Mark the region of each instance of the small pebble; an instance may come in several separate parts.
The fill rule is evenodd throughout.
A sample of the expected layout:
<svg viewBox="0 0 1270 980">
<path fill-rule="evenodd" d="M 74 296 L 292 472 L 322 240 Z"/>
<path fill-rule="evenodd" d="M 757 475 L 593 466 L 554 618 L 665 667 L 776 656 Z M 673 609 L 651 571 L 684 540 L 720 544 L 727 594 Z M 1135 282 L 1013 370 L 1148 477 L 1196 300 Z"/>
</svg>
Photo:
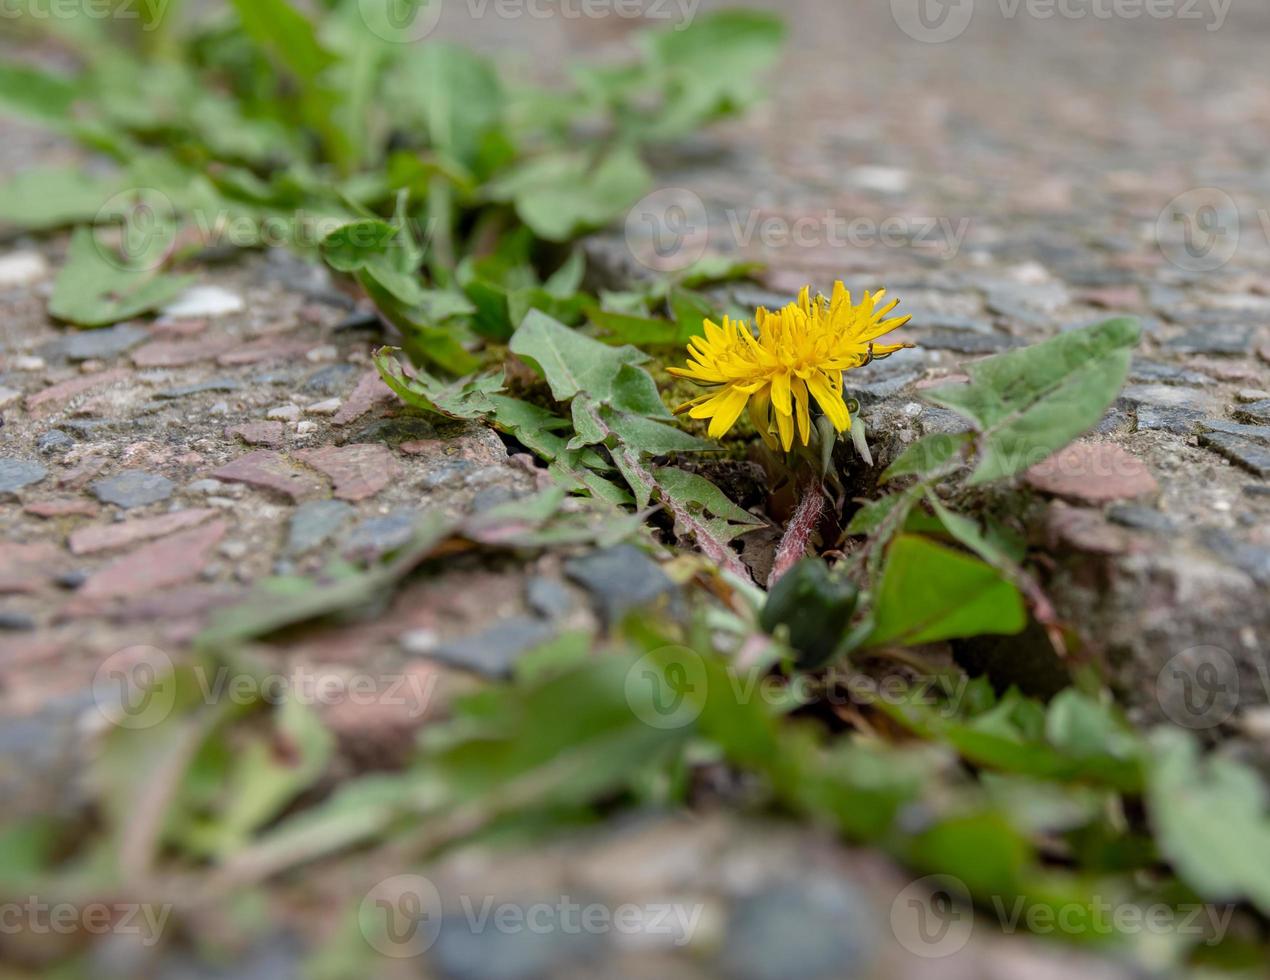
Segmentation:
<svg viewBox="0 0 1270 980">
<path fill-rule="evenodd" d="M 10 388 L 0 387 L 0 409 L 16 401 L 21 397 L 21 392 Z"/>
<path fill-rule="evenodd" d="M 62 453 L 74 446 L 75 440 L 67 433 L 59 429 L 52 429 L 42 434 L 37 441 L 37 450 L 43 454 Z"/>
<path fill-rule="evenodd" d="M 244 558 L 250 549 L 246 542 L 240 541 L 226 541 L 220 547 L 220 553 L 232 560 L 238 560 Z"/>
<path fill-rule="evenodd" d="M 323 345 L 310 350 L 305 354 L 306 360 L 315 363 L 334 361 L 338 356 L 338 349 L 333 345 Z"/>
<path fill-rule="evenodd" d="M 0 611 L 0 630 L 7 631 L 27 631 L 35 629 L 36 624 L 33 618 L 27 614 L 10 611 Z"/>
<path fill-rule="evenodd" d="M 332 398 L 307 406 L 304 410 L 306 414 L 330 416 L 338 412 L 342 404 L 342 400 L 338 398 Z"/>
<path fill-rule="evenodd" d="M 14 357 L 11 363 L 15 370 L 30 372 L 38 371 L 42 370 L 46 367 L 46 363 L 43 358 L 32 355 L 19 355 Z"/>
<path fill-rule="evenodd" d="M 1237 392 L 1235 397 L 1238 402 L 1243 403 L 1250 403 L 1270 399 L 1270 392 L 1261 389 L 1249 388 L 1244 388 Z"/>
<path fill-rule="evenodd" d="M 78 589 L 88 579 L 89 575 L 87 571 L 77 569 L 58 573 L 54 576 L 54 580 L 59 587 L 70 590 Z"/>
<path fill-rule="evenodd" d="M 406 631 L 399 638 L 399 644 L 405 653 L 420 656 L 430 654 L 437 646 L 440 639 L 435 630 L 423 628 Z"/>
<path fill-rule="evenodd" d="M 298 422 L 295 427 L 295 432 L 299 435 L 308 435 L 316 432 L 319 428 L 318 424 L 311 420 L 306 419 Z"/>
<path fill-rule="evenodd" d="M 301 413 L 301 409 L 293 403 L 272 408 L 268 410 L 266 417 L 271 420 L 294 421 L 300 417 Z"/>
</svg>

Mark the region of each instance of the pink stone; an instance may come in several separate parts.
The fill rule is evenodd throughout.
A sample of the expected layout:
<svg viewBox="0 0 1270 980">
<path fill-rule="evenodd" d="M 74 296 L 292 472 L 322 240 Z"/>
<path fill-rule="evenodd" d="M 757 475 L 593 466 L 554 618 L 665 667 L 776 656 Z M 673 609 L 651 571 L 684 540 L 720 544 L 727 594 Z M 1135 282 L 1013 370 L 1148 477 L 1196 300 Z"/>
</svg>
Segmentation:
<svg viewBox="0 0 1270 980">
<path fill-rule="evenodd" d="M 334 497 L 350 501 L 360 501 L 373 496 L 379 492 L 400 474 L 400 466 L 383 444 L 356 444 L 339 447 L 328 446 L 296 453 L 298 459 L 329 477 L 334 485 Z"/>
<path fill-rule="evenodd" d="M 361 417 L 378 404 L 390 401 L 395 397 L 379 375 L 378 371 L 373 370 L 364 374 L 341 408 L 332 419 L 334 425 L 344 425 Z"/>
<path fill-rule="evenodd" d="M 90 390 L 114 383 L 130 376 L 131 372 L 121 367 L 113 370 L 76 377 L 44 389 L 27 397 L 25 403 L 28 411 L 35 411 L 46 406 L 54 407 Z"/>
<path fill-rule="evenodd" d="M 132 360 L 137 366 L 146 368 L 183 366 L 212 359 L 236 346 L 239 342 L 235 337 L 218 334 L 210 337 L 187 340 L 163 340 L 153 341 L 135 350 L 132 355 Z"/>
<path fill-rule="evenodd" d="M 70 516 L 78 516 L 95 517 L 100 511 L 98 505 L 90 501 L 79 499 L 51 499 L 27 504 L 24 508 L 25 512 L 41 518 L 54 518 Z"/>
<path fill-rule="evenodd" d="M 297 500 L 318 495 L 322 489 L 316 477 L 295 467 L 281 454 L 267 450 L 259 450 L 240 457 L 220 467 L 210 475 L 217 479 L 230 482 L 238 482 L 276 491 Z"/>
<path fill-rule="evenodd" d="M 47 584 L 61 555 L 59 549 L 50 542 L 20 543 L 6 542 L 0 543 L 0 594 L 37 592 Z"/>
<path fill-rule="evenodd" d="M 153 517 L 81 528 L 72 533 L 67 541 L 70 549 L 76 556 L 126 546 L 141 541 L 159 537 L 199 524 L 215 515 L 216 511 L 209 508 L 185 510 Z"/>
<path fill-rule="evenodd" d="M 1075 443 L 1026 471 L 1025 481 L 1035 489 L 1057 496 L 1092 504 L 1097 504 L 1155 494 L 1159 489 L 1156 480 L 1141 461 L 1113 443 L 1092 441 Z"/>
<path fill-rule="evenodd" d="M 237 346 L 230 350 L 220 354 L 217 358 L 218 363 L 225 366 L 246 365 L 301 357 L 314 344 L 304 341 L 267 336 L 258 340 Z"/>
<path fill-rule="evenodd" d="M 79 598 L 91 599 L 142 595 L 152 591 L 189 581 L 197 577 L 209 560 L 216 545 L 226 533 L 227 526 L 224 520 L 219 519 L 211 523 L 169 536 L 141 547 L 98 570 L 85 583 L 79 591 Z"/>
<path fill-rule="evenodd" d="M 270 447 L 282 446 L 284 434 L 284 428 L 282 423 L 277 421 L 256 421 L 226 428 L 226 435 L 231 438 L 236 436 L 249 445 L 260 445 Z"/>
</svg>

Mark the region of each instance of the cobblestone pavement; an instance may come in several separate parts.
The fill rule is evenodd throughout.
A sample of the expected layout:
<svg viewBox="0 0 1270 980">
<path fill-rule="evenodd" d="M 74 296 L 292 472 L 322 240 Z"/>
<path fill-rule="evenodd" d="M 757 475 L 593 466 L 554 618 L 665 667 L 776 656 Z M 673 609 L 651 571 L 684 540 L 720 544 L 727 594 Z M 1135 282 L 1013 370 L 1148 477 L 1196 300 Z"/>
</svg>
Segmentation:
<svg viewBox="0 0 1270 980">
<path fill-rule="evenodd" d="M 1069 4 L 1069 17 L 1027 0 L 953 5 L 946 21 L 912 19 L 917 3 L 784 3 L 794 34 L 769 105 L 662 153 L 658 172 L 683 212 L 653 200 L 622 230 L 589 243 L 598 273 L 615 281 L 640 273 L 648 232 L 676 235 L 686 256 L 707 228 L 709 247 L 766 261 L 763 283 L 730 289 L 739 303 L 774 302 L 804 284 L 885 285 L 904 300 L 919 347 L 870 368 L 859 394 L 883 461 L 903 443 L 952 421 L 917 398 L 922 386 L 956 377 L 966 361 L 1122 312 L 1140 316 L 1147 330 L 1127 390 L 1093 437 L 1027 481 L 1027 529 L 1051 568 L 1045 587 L 1141 716 L 1193 721 L 1172 697 L 1172 668 L 1211 661 L 1240 695 L 1205 731 L 1269 760 L 1270 405 L 1270 78 L 1263 69 L 1270 15 L 1260 3 L 1174 4 L 1172 18 L 1096 16 L 1116 4 Z M 97 670 L 116 652 L 146 645 L 178 653 L 211 615 L 268 573 L 313 570 L 334 551 L 354 559 L 399 545 L 419 510 L 477 511 L 534 489 L 532 473 L 489 431 L 401 416 L 367 360 L 381 334 L 326 274 L 282 253 L 247 255 L 201 269 L 203 292 L 160 319 L 78 334 L 48 322 L 43 307 L 65 241 L 14 239 L 0 246 L 0 523 L 0 745 L 7 757 L 0 780 L 29 812 L 75 803 L 79 724 Z M 522 859 L 558 862 L 566 879 L 619 895 L 703 894 L 718 936 L 764 935 L 794 908 L 837 922 L 837 906 L 895 892 L 894 874 L 827 842 L 789 839 L 787 831 L 703 823 L 696 851 L 678 827 L 611 828 L 593 848 Z M 468 685 L 491 648 L 511 657 L 551 616 L 589 618 L 589 602 L 550 562 L 529 568 L 458 560 L 447 575 L 405 590 L 379 619 L 296 636 L 272 650 L 279 661 L 321 673 L 377 664 L 432 674 L 443 681 L 436 709 Z M 874 945 L 876 975 L 1119 975 L 1117 967 L 983 937 L 931 967 L 874 937 L 836 935 L 829 947 L 808 949 L 805 976 L 835 975 L 852 942 Z M 603 53 L 628 39 L 629 21 L 469 19 L 455 4 L 442 28 L 506 55 L 511 68 L 539 72 L 569 52 Z M 741 957 L 706 968 L 667 949 L 633 967 L 612 959 L 598 975 L 775 977 L 788 960 Z M 389 753 L 425 719 L 331 712 L 349 752 Z M 7 123 L 0 132 L 0 165 L 8 172 L 66 155 L 66 148 Z M 543 949 L 548 975 L 586 974 L 573 949 Z"/>
</svg>

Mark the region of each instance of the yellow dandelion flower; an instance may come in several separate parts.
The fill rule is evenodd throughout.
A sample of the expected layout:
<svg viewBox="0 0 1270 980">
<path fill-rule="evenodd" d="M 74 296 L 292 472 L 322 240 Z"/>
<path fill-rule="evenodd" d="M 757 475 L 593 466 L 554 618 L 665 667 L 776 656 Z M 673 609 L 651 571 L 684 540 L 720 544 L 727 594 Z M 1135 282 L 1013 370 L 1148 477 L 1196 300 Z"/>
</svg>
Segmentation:
<svg viewBox="0 0 1270 980">
<path fill-rule="evenodd" d="M 705 335 L 692 338 L 687 367 L 669 369 L 671 373 L 710 387 L 710 391 L 675 410 L 697 419 L 710 419 L 709 437 L 719 439 L 733 426 L 747 405 L 752 423 L 770 447 L 792 448 L 796 426 L 801 444 L 810 444 L 812 398 L 839 433 L 850 429 L 851 419 L 843 397 L 843 373 L 914 344 L 877 344 L 877 339 L 908 322 L 909 316 L 888 318 L 900 301 L 893 300 L 879 307 L 886 291 L 866 292 L 861 302 L 853 305 L 850 292 L 838 281 L 829 299 L 804 288 L 796 301 L 773 313 L 761 307 L 756 312 L 757 338 L 746 322 L 724 317 L 722 325 L 704 320 Z"/>
</svg>

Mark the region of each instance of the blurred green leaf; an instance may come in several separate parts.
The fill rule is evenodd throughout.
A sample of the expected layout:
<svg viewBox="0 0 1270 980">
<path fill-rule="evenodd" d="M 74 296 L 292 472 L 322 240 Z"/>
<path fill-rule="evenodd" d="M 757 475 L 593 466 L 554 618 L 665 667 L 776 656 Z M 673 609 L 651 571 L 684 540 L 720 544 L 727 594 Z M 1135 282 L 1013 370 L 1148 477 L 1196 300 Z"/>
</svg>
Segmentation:
<svg viewBox="0 0 1270 980">
<path fill-rule="evenodd" d="M 1141 327 L 1135 319 L 1121 318 L 1061 334 L 1043 343 L 993 356 L 966 366 L 972 382 L 925 392 L 926 399 L 959 412 L 979 426 L 977 465 L 968 483 L 972 485 L 1007 477 L 1035 465 L 1095 425 L 1118 394 L 1126 378 L 1133 349 L 1139 341 Z"/>
<path fill-rule="evenodd" d="M 1020 632 L 1028 621 L 1022 599 L 1017 590 L 988 564 L 923 538 L 911 535 L 899 535 L 891 545 L 873 610 L 874 627 L 863 645 L 869 647 L 892 643 L 915 645 L 948 638 Z"/>
</svg>

